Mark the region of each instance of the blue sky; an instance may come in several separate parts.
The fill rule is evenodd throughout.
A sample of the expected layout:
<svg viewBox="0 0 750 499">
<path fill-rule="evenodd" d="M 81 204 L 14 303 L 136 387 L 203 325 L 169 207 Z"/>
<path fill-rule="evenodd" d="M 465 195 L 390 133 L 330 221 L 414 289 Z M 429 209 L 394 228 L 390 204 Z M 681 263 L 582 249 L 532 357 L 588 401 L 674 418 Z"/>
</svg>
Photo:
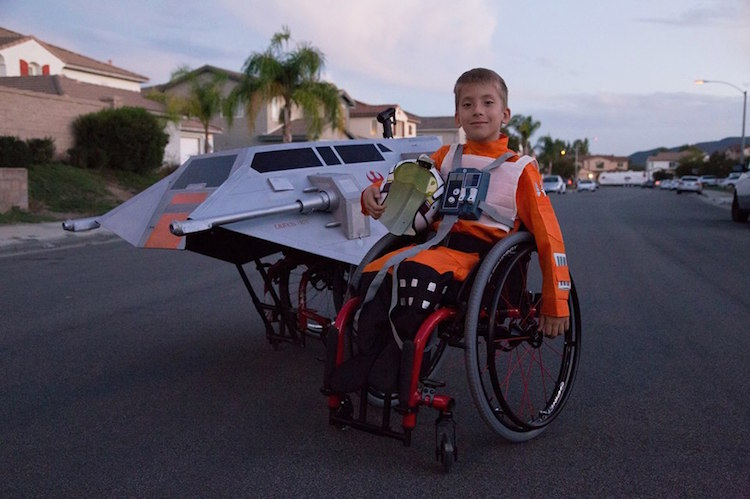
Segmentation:
<svg viewBox="0 0 750 499">
<path fill-rule="evenodd" d="M 198 67 L 207 63 L 239 72 L 250 53 L 265 50 L 272 35 L 287 24 L 295 41 L 312 43 L 326 55 L 325 78 L 347 91 L 353 98 L 372 104 L 394 103 L 419 116 L 453 115 L 452 87 L 459 74 L 472 67 L 487 66 L 504 76 L 510 89 L 509 105 L 513 113 L 529 115 L 543 124 L 531 141 L 547 134 L 565 140 L 588 138 L 593 153 L 625 155 L 641 150 L 714 140 L 741 134 L 743 96 L 739 90 L 723 84 L 694 85 L 694 79 L 720 80 L 750 90 L 750 0 L 573 0 L 566 2 L 551 0 L 508 1 L 504 0 L 215 0 L 211 2 L 164 0 L 65 0 L 0 0 L 0 25 L 102 61 L 112 60 L 115 65 L 150 78 L 149 84 L 164 83 L 178 66 Z"/>
</svg>

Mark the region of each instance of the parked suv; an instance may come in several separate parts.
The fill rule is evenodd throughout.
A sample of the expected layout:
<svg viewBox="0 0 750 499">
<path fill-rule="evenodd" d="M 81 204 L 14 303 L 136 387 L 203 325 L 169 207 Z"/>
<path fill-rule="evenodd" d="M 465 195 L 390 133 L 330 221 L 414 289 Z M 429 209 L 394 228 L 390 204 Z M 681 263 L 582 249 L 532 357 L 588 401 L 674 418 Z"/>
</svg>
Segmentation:
<svg viewBox="0 0 750 499">
<path fill-rule="evenodd" d="M 750 215 L 750 172 L 744 172 L 736 182 L 734 192 L 731 212 L 732 220 L 736 222 L 747 222 Z"/>
</svg>

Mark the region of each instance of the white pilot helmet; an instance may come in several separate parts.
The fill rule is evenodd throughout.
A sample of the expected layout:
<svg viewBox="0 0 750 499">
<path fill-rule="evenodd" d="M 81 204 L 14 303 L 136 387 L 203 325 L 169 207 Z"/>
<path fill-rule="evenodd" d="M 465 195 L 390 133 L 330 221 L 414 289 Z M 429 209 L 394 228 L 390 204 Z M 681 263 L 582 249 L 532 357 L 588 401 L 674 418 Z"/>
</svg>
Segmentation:
<svg viewBox="0 0 750 499">
<path fill-rule="evenodd" d="M 429 228 L 439 212 L 440 200 L 444 190 L 444 182 L 430 157 L 422 154 L 417 160 L 407 160 L 399 162 L 391 168 L 385 180 L 381 185 L 380 204 L 386 203 L 386 209 L 379 220 L 388 228 L 391 233 L 398 235 L 414 235 Z"/>
</svg>

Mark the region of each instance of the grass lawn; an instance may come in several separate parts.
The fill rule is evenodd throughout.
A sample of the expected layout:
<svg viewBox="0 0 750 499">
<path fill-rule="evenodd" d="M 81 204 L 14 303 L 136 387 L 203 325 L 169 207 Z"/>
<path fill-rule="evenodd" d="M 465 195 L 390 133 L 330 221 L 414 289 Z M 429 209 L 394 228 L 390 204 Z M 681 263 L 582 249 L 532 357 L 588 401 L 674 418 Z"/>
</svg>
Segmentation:
<svg viewBox="0 0 750 499">
<path fill-rule="evenodd" d="M 164 176 L 160 173 L 142 175 L 125 172 L 87 170 L 59 163 L 34 165 L 28 168 L 29 198 L 29 210 L 25 211 L 15 208 L 0 214 L 0 224 L 19 223 L 32 223 L 61 220 L 65 218 L 91 216 L 104 213 L 115 207 L 134 194 L 143 190 Z"/>
</svg>

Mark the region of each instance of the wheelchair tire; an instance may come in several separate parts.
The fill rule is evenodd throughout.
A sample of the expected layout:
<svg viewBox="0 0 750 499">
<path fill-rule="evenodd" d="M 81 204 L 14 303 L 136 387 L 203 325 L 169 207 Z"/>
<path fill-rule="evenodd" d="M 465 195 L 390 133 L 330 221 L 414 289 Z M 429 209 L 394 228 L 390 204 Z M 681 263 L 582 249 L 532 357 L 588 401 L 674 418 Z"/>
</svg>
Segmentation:
<svg viewBox="0 0 750 499">
<path fill-rule="evenodd" d="M 298 313 L 304 300 L 306 310 L 332 322 L 334 321 L 337 313 L 343 304 L 349 266 L 344 264 L 334 265 L 321 262 L 320 263 L 300 264 L 294 267 L 289 266 L 287 271 L 283 272 L 279 277 L 278 289 L 280 298 L 289 309 Z M 321 338 L 324 342 L 327 325 L 308 317 L 304 322 L 304 328 L 299 325 L 299 317 L 295 328 L 298 332 L 317 338 Z"/>
<path fill-rule="evenodd" d="M 465 361 L 470 392 L 481 417 L 491 429 L 509 441 L 518 442 L 527 441 L 541 433 L 560 414 L 572 390 L 579 360 L 581 331 L 580 312 L 575 286 L 571 286 L 569 297 L 570 327 L 566 333 L 556 338 L 546 338 L 537 330 L 541 295 L 541 274 L 533 236 L 525 231 L 507 237 L 494 246 L 478 269 L 468 302 L 464 329 Z"/>
</svg>

